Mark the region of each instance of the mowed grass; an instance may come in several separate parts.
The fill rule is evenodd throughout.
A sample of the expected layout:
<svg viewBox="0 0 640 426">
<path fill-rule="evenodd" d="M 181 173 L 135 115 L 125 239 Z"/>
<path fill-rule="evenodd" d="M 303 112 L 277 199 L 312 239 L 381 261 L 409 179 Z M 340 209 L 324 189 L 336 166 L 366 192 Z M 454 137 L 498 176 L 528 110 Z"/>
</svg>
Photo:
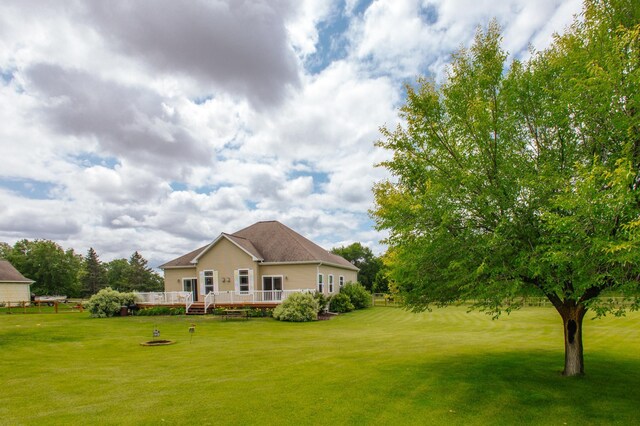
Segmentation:
<svg viewBox="0 0 640 426">
<path fill-rule="evenodd" d="M 586 377 L 566 379 L 560 375 L 563 365 L 563 341 L 560 317 L 550 308 L 527 308 L 495 321 L 481 313 L 468 313 L 460 306 L 417 315 L 395 308 L 373 308 L 314 323 L 295 324 L 266 319 L 224 321 L 211 317 L 139 317 L 92 319 L 86 314 L 3 314 L 0 319 L 0 424 L 276 424 L 280 425 L 331 424 L 569 424 L 639 424 L 640 418 L 640 314 L 584 322 Z M 154 327 L 161 331 L 161 338 L 175 340 L 174 346 L 144 347 L 139 343 L 151 339 Z M 193 337 L 187 332 L 191 323 L 197 324 Z"/>
</svg>

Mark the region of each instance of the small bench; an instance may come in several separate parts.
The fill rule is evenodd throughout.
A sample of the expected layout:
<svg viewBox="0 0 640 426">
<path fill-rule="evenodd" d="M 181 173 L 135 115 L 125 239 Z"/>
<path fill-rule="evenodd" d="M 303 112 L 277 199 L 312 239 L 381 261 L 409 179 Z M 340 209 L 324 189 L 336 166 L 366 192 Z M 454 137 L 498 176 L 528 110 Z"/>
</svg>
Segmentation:
<svg viewBox="0 0 640 426">
<path fill-rule="evenodd" d="M 245 309 L 226 309 L 224 312 L 224 316 L 225 320 L 232 318 L 241 318 L 248 319 L 249 317 L 249 311 Z"/>
</svg>

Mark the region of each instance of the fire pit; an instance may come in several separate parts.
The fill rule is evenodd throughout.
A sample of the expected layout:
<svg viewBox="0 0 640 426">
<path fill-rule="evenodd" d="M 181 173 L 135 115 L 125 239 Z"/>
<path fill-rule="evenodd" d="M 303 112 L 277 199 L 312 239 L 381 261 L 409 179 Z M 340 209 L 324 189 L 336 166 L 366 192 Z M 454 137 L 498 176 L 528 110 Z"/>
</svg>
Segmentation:
<svg viewBox="0 0 640 426">
<path fill-rule="evenodd" d="M 157 346 L 170 345 L 175 343 L 174 341 L 168 340 L 151 340 L 153 341 L 149 341 L 140 343 L 140 345 L 145 346 Z"/>
</svg>

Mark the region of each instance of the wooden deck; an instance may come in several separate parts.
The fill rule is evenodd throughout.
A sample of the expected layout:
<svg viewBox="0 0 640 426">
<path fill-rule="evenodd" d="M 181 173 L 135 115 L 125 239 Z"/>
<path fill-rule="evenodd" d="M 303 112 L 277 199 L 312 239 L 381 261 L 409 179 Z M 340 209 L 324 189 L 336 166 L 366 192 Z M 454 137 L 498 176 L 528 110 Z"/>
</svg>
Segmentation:
<svg viewBox="0 0 640 426">
<path fill-rule="evenodd" d="M 236 292 L 232 291 L 216 292 L 211 292 L 198 298 L 202 300 L 191 302 L 196 295 L 189 292 L 182 292 L 178 291 L 170 292 L 135 292 L 136 302 L 142 308 L 151 306 L 188 307 L 187 314 L 203 314 L 211 312 L 216 308 L 256 308 L 261 309 L 270 308 L 274 308 L 283 302 L 288 296 L 298 293 L 305 293 L 312 292 L 312 289 L 291 289 L 287 290 L 256 290 L 248 292 Z M 207 308 L 205 313 L 205 305 Z"/>
<path fill-rule="evenodd" d="M 212 313 L 215 308 L 221 308 L 225 309 L 230 308 L 256 308 L 261 309 L 270 308 L 274 308 L 279 305 L 275 303 L 219 303 L 214 306 L 212 305 L 207 308 L 207 313 Z M 194 302 L 190 307 L 187 313 L 189 315 L 204 315 L 204 302 Z M 184 304 L 152 304 L 138 303 L 141 309 L 155 307 L 155 306 L 174 307 L 184 307 Z"/>
</svg>

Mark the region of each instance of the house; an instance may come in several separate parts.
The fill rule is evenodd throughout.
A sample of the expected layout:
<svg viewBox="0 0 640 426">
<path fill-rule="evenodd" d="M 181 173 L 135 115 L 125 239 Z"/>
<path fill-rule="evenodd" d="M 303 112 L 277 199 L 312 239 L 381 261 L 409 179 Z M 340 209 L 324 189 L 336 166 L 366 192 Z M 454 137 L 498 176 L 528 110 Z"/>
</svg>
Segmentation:
<svg viewBox="0 0 640 426">
<path fill-rule="evenodd" d="M 30 290 L 30 286 L 34 281 L 24 277 L 8 260 L 0 260 L 0 303 L 8 303 L 29 302 L 31 293 Z"/>
<path fill-rule="evenodd" d="M 338 292 L 345 283 L 357 281 L 358 268 L 343 258 L 329 252 L 286 226 L 276 221 L 266 221 L 256 223 L 232 234 L 222 233 L 209 244 L 159 266 L 164 271 L 165 293 L 187 294 L 192 303 L 206 303 L 205 310 L 209 305 L 236 304 L 260 304 L 279 303 L 292 292 L 307 291 L 317 291 L 329 296 Z"/>
</svg>

